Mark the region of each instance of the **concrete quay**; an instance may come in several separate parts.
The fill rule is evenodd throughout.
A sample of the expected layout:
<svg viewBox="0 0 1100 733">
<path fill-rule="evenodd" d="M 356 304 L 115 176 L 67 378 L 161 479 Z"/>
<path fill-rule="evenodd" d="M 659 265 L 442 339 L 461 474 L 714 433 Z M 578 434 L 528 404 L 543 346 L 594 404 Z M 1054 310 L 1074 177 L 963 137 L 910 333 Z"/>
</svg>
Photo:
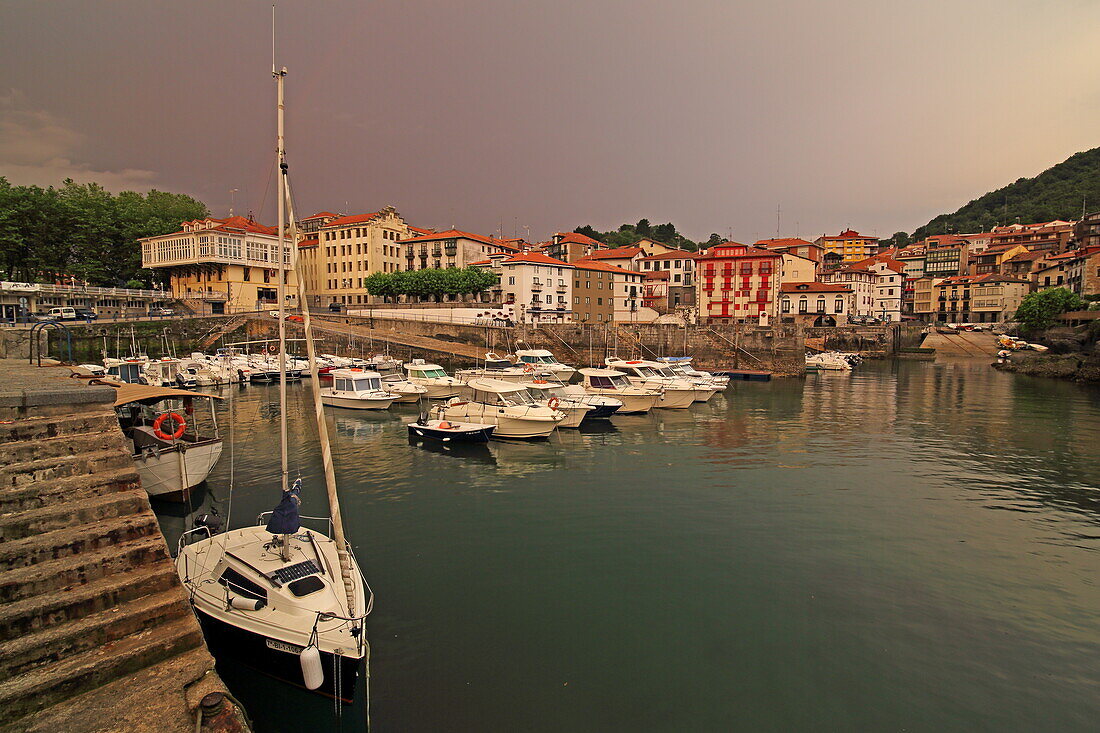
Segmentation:
<svg viewBox="0 0 1100 733">
<path fill-rule="evenodd" d="M 114 389 L 71 378 L 66 367 L 32 367 L 24 361 L 0 360 L 0 731 L 194 731 L 200 700 L 207 694 L 228 692 L 220 680 L 118 426 L 113 409 Z M 241 726 L 205 725 L 202 730 L 242 730 Z"/>
</svg>

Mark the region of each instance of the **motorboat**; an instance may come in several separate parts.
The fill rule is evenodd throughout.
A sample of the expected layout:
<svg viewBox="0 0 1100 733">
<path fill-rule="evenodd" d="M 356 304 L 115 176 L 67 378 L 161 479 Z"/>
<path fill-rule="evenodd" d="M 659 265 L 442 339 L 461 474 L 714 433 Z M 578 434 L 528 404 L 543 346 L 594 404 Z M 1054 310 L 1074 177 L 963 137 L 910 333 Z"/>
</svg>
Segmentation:
<svg viewBox="0 0 1100 733">
<path fill-rule="evenodd" d="M 407 424 L 410 439 L 421 439 L 438 441 L 444 443 L 487 443 L 496 428 L 493 424 L 467 423 L 446 420 L 430 419 L 426 416 L 422 416 L 418 420 Z"/>
<path fill-rule="evenodd" d="M 140 358 L 129 358 L 125 359 L 105 358 L 103 362 L 106 375 L 118 381 L 131 384 L 144 384 L 143 377 L 145 364 L 148 359 Z"/>
<path fill-rule="evenodd" d="M 586 368 L 580 370 L 582 381 L 580 386 L 590 395 L 612 397 L 622 404 L 617 414 L 641 414 L 646 413 L 656 406 L 661 394 L 660 389 L 635 386 L 624 373 L 612 369 Z"/>
<path fill-rule="evenodd" d="M 695 400 L 700 391 L 691 382 L 661 373 L 664 367 L 658 363 L 641 360 L 622 360 L 609 356 L 604 362 L 608 367 L 624 373 L 633 385 L 650 389 L 660 390 L 660 396 L 655 407 L 669 409 L 683 409 L 689 407 Z"/>
<path fill-rule="evenodd" d="M 552 377 L 566 383 L 578 372 L 574 367 L 558 362 L 550 350 L 534 349 L 516 351 L 513 359 L 519 367 L 531 366 L 532 373 L 538 376 Z"/>
<path fill-rule="evenodd" d="M 427 396 L 428 389 L 422 385 L 416 384 L 398 374 L 384 375 L 380 373 L 382 388 L 387 392 L 398 395 L 394 403 L 414 403 Z"/>
<path fill-rule="evenodd" d="M 520 366 L 507 359 L 490 352 L 486 356 L 482 366 L 465 369 L 457 370 L 455 376 L 464 385 L 472 380 L 486 378 L 504 381 L 519 382 L 527 381 L 534 376 L 536 370 L 533 365 Z"/>
<path fill-rule="evenodd" d="M 427 390 L 426 395 L 429 399 L 447 399 L 458 396 L 460 391 L 460 382 L 454 377 L 448 376 L 443 368 L 436 364 L 428 363 L 421 359 L 415 359 L 405 365 L 409 382 L 423 387 Z"/>
<path fill-rule="evenodd" d="M 288 481 L 287 379 L 279 379 L 280 500 L 274 511 L 261 516 L 257 524 L 216 533 L 204 523 L 182 534 L 175 563 L 191 604 L 202 625 L 206 640 L 216 657 L 230 656 L 267 674 L 348 703 L 353 701 L 359 669 L 368 653 L 366 618 L 373 606 L 373 595 L 360 571 L 353 550 L 344 533 L 320 381 L 310 380 L 327 497 L 332 518 L 312 518 L 299 515 L 303 480 Z M 278 249 L 284 248 L 285 221 L 290 220 L 289 243 L 298 241 L 283 141 L 285 69 L 274 74 L 277 86 Z M 306 287 L 294 244 L 289 246 L 299 285 L 298 298 L 311 372 L 317 368 Z M 285 355 L 285 277 L 278 277 L 277 292 L 280 348 Z M 303 526 L 303 520 L 320 522 L 324 529 Z"/>
<path fill-rule="evenodd" d="M 385 410 L 401 396 L 387 391 L 382 386 L 381 377 L 377 372 L 367 371 L 357 368 L 332 370 L 332 386 L 321 389 L 321 400 L 324 405 L 349 409 Z"/>
<path fill-rule="evenodd" d="M 848 360 L 839 355 L 827 352 L 823 353 L 807 354 L 805 358 L 806 366 L 807 371 L 850 371 L 852 367 Z"/>
<path fill-rule="evenodd" d="M 494 437 L 527 439 L 548 437 L 565 418 L 565 413 L 537 403 L 522 384 L 495 379 L 483 378 L 471 380 L 466 385 L 470 391 L 469 398 L 455 397 L 436 407 L 433 413 L 436 419 L 447 420 L 470 421 L 495 425 Z"/>
<path fill-rule="evenodd" d="M 703 379 L 716 386 L 722 391 L 728 386 L 730 380 L 729 376 L 716 374 L 695 368 L 692 364 L 693 357 L 689 356 L 682 357 L 660 357 L 656 361 L 668 365 L 674 373 L 693 379 Z"/>
<path fill-rule="evenodd" d="M 656 374 L 662 377 L 681 380 L 690 383 L 695 389 L 694 402 L 706 402 L 722 388 L 707 377 L 687 375 L 680 365 L 673 366 L 662 361 L 652 362 L 651 367 Z"/>
<path fill-rule="evenodd" d="M 142 375 L 143 383 L 150 386 L 167 387 L 173 387 L 178 385 L 176 378 L 180 370 L 180 360 L 169 357 L 159 359 L 151 359 L 144 363 Z"/>
<path fill-rule="evenodd" d="M 584 420 L 603 419 L 609 418 L 623 407 L 623 403 L 618 399 L 603 395 L 589 394 L 581 384 L 565 384 L 559 381 L 544 379 L 540 377 L 521 383 L 535 396 L 541 393 L 545 399 L 556 397 L 561 400 L 563 405 L 569 402 L 584 405 L 590 408 L 584 415 Z M 564 424 L 558 427 L 570 427 Z"/>
<path fill-rule="evenodd" d="M 555 383 L 542 379 L 537 379 L 521 384 L 526 388 L 537 404 L 546 406 L 554 410 L 564 413 L 567 417 L 559 423 L 558 428 L 577 428 L 596 408 L 580 401 L 575 401 L 555 390 L 560 388 L 560 383 Z"/>
<path fill-rule="evenodd" d="M 191 489 L 203 482 L 219 459 L 223 447 L 213 409 L 213 401 L 221 398 L 212 395 L 156 386 L 117 383 L 114 405 L 121 429 L 131 446 L 131 455 L 144 487 L 151 497 L 173 501 L 186 501 Z M 210 418 L 200 431 L 194 405 L 196 399 L 210 400 Z"/>
</svg>

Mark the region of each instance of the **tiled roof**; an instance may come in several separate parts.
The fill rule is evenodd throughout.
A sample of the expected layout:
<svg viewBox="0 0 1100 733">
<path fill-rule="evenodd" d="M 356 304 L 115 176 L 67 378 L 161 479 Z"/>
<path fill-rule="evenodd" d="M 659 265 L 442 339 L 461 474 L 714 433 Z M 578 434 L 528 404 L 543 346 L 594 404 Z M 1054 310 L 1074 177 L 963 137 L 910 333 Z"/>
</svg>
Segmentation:
<svg viewBox="0 0 1100 733">
<path fill-rule="evenodd" d="M 697 260 L 716 259 L 723 259 L 747 257 L 767 257 L 780 259 L 783 256 L 777 252 L 735 242 L 725 242 L 708 249 L 706 253 L 696 257 Z M 741 246 L 745 248 L 744 254 L 714 254 L 716 249 Z"/>
<path fill-rule="evenodd" d="M 773 238 L 758 240 L 753 246 L 770 249 L 794 247 L 809 246 L 821 246 L 806 240 L 798 238 Z"/>
<path fill-rule="evenodd" d="M 301 240 L 298 244 L 298 248 L 303 248 L 314 247 L 318 246 L 319 242 L 318 238 L 314 237 Z"/>
<path fill-rule="evenodd" d="M 368 213 L 370 214 L 352 215 L 339 217 L 329 222 L 325 227 L 336 227 L 354 224 L 367 222 L 376 217 L 380 212 Z"/>
<path fill-rule="evenodd" d="M 513 255 L 502 262 L 505 264 L 543 264 L 562 267 L 573 267 L 570 264 L 550 257 L 538 252 L 522 252 Z"/>
<path fill-rule="evenodd" d="M 301 220 L 304 221 L 321 218 L 330 217 L 334 218 L 338 216 L 337 214 L 325 211 L 322 211 Z"/>
<path fill-rule="evenodd" d="M 781 284 L 781 292 L 785 293 L 802 292 L 852 292 L 850 287 L 842 284 L 824 283 L 823 282 L 786 282 Z"/>
<path fill-rule="evenodd" d="M 625 269 L 617 266 L 587 258 L 582 258 L 571 263 L 575 268 L 594 271 L 601 271 L 632 275 L 641 277 L 641 273 Z"/>
<path fill-rule="evenodd" d="M 625 259 L 632 258 L 639 254 L 644 254 L 642 248 L 631 246 L 594 251 L 584 259 Z"/>
<path fill-rule="evenodd" d="M 861 235 L 856 231 L 847 228 L 838 235 L 832 236 L 823 234 L 822 239 L 829 240 L 841 240 L 864 239 L 875 239 L 877 237 Z"/>
<path fill-rule="evenodd" d="M 559 237 L 561 243 L 575 243 L 599 247 L 604 247 L 605 245 L 597 240 L 591 238 L 585 235 L 575 232 L 557 232 L 554 237 Z"/>
<path fill-rule="evenodd" d="M 406 225 L 408 229 L 420 235 L 426 235 L 433 234 L 435 230 L 428 228 L 423 228 L 410 225 Z"/>
<path fill-rule="evenodd" d="M 1042 259 L 1045 259 L 1045 253 L 1038 251 L 1030 251 L 1026 252 L 1020 253 L 1010 258 L 1006 262 L 1017 262 L 1034 261 Z"/>
<path fill-rule="evenodd" d="M 436 241 L 438 240 L 463 238 L 482 243 L 491 245 L 505 250 L 518 251 L 518 247 L 506 241 L 453 229 L 442 232 L 436 232 L 424 235 L 401 239 L 399 243 L 410 243 Z"/>
</svg>

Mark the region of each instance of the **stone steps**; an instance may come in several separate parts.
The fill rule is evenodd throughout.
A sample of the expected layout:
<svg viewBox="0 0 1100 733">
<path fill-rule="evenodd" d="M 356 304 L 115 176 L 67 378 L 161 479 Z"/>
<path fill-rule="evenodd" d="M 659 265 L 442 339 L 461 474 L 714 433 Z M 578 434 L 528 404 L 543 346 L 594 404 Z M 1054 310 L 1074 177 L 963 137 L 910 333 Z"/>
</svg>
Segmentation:
<svg viewBox="0 0 1100 733">
<path fill-rule="evenodd" d="M 107 683 L 202 645 L 203 639 L 201 631 L 193 617 L 184 616 L 168 623 L 93 648 L 0 682 L 0 726 L 28 715 L 81 692 Z"/>
<path fill-rule="evenodd" d="M 76 504 L 58 503 L 25 511 L 0 515 L 0 544 L 32 536 L 40 536 L 54 531 L 77 526 L 82 527 L 140 512 L 147 508 L 148 501 L 143 489 L 115 492 L 88 498 Z"/>
<path fill-rule="evenodd" d="M 95 432 L 38 438 L 29 440 L 0 443 L 0 464 L 24 464 L 30 462 L 59 458 L 69 459 L 91 453 L 96 453 L 108 450 L 119 451 L 119 435 L 105 430 L 100 430 Z"/>
<path fill-rule="evenodd" d="M 159 527 L 151 513 L 130 515 L 110 518 L 87 525 L 68 526 L 38 535 L 21 538 L 0 544 L 0 570 L 5 572 L 42 563 L 70 558 L 83 553 L 99 551 L 129 541 L 156 535 Z"/>
<path fill-rule="evenodd" d="M 125 468 L 134 468 L 130 456 L 117 445 L 113 448 L 75 456 L 60 456 L 0 465 L 0 489 L 11 487 L 22 487 L 43 482 L 47 482 L 78 475 L 84 475 Z"/>
<path fill-rule="evenodd" d="M 143 517 L 126 517 L 121 528 L 131 527 L 141 529 L 152 527 L 152 532 L 141 535 L 136 539 L 120 542 L 113 539 L 104 546 L 93 550 L 84 550 L 59 558 L 36 563 L 32 565 L 9 567 L 0 576 L 0 603 L 9 603 L 40 594 L 65 590 L 118 572 L 122 572 L 147 562 L 169 562 L 164 540 L 155 530 L 155 520 Z"/>
<path fill-rule="evenodd" d="M 31 510 L 56 504 L 69 505 L 87 498 L 140 487 L 140 478 L 132 462 L 127 467 L 101 471 L 90 475 L 80 474 L 43 483 L 24 485 L 17 488 L 7 488 L 0 492 L 0 514 Z"/>
<path fill-rule="evenodd" d="M 17 420 L 4 424 L 0 424 L 0 444 L 22 441 L 39 440 L 65 436 L 82 435 L 94 432 L 109 432 L 113 428 L 117 428 L 117 419 L 110 413 L 90 413 L 86 412 L 74 416 L 56 417 L 40 417 Z"/>
<path fill-rule="evenodd" d="M 0 606 L 0 642 L 57 625 L 64 624 L 107 609 L 123 606 L 129 602 L 169 589 L 182 593 L 174 566 L 163 564 L 113 574 L 69 589 L 62 593 L 38 595 Z"/>
<path fill-rule="evenodd" d="M 116 606 L 65 624 L 54 625 L 31 634 L 21 635 L 0 644 L 0 679 L 26 673 L 45 664 L 57 663 L 83 651 L 128 637 L 192 613 L 184 595 L 179 588 L 174 587 L 146 596 L 121 606 Z"/>
</svg>

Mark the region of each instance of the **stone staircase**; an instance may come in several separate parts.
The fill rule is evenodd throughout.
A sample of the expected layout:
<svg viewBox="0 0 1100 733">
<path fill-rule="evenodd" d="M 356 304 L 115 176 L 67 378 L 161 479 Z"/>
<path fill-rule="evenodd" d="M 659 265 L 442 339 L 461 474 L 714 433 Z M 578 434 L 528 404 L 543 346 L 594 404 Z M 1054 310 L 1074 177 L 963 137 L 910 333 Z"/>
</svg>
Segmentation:
<svg viewBox="0 0 1100 733">
<path fill-rule="evenodd" d="M 0 730 L 38 730 L 42 720 L 51 719 L 56 730 L 102 730 L 89 715 L 84 696 L 114 682 L 124 686 L 131 675 L 146 675 L 160 665 L 173 665 L 171 684 L 182 701 L 186 687 L 212 675 L 213 665 L 162 536 L 116 422 L 111 404 L 100 397 L 73 404 L 62 399 L 53 404 L 21 405 L 6 392 L 0 398 Z M 148 729 L 176 730 L 178 725 L 149 718 Z M 185 702 L 174 714 L 180 723 L 191 723 Z M 98 393 L 102 388 L 82 386 L 85 393 Z"/>
</svg>

